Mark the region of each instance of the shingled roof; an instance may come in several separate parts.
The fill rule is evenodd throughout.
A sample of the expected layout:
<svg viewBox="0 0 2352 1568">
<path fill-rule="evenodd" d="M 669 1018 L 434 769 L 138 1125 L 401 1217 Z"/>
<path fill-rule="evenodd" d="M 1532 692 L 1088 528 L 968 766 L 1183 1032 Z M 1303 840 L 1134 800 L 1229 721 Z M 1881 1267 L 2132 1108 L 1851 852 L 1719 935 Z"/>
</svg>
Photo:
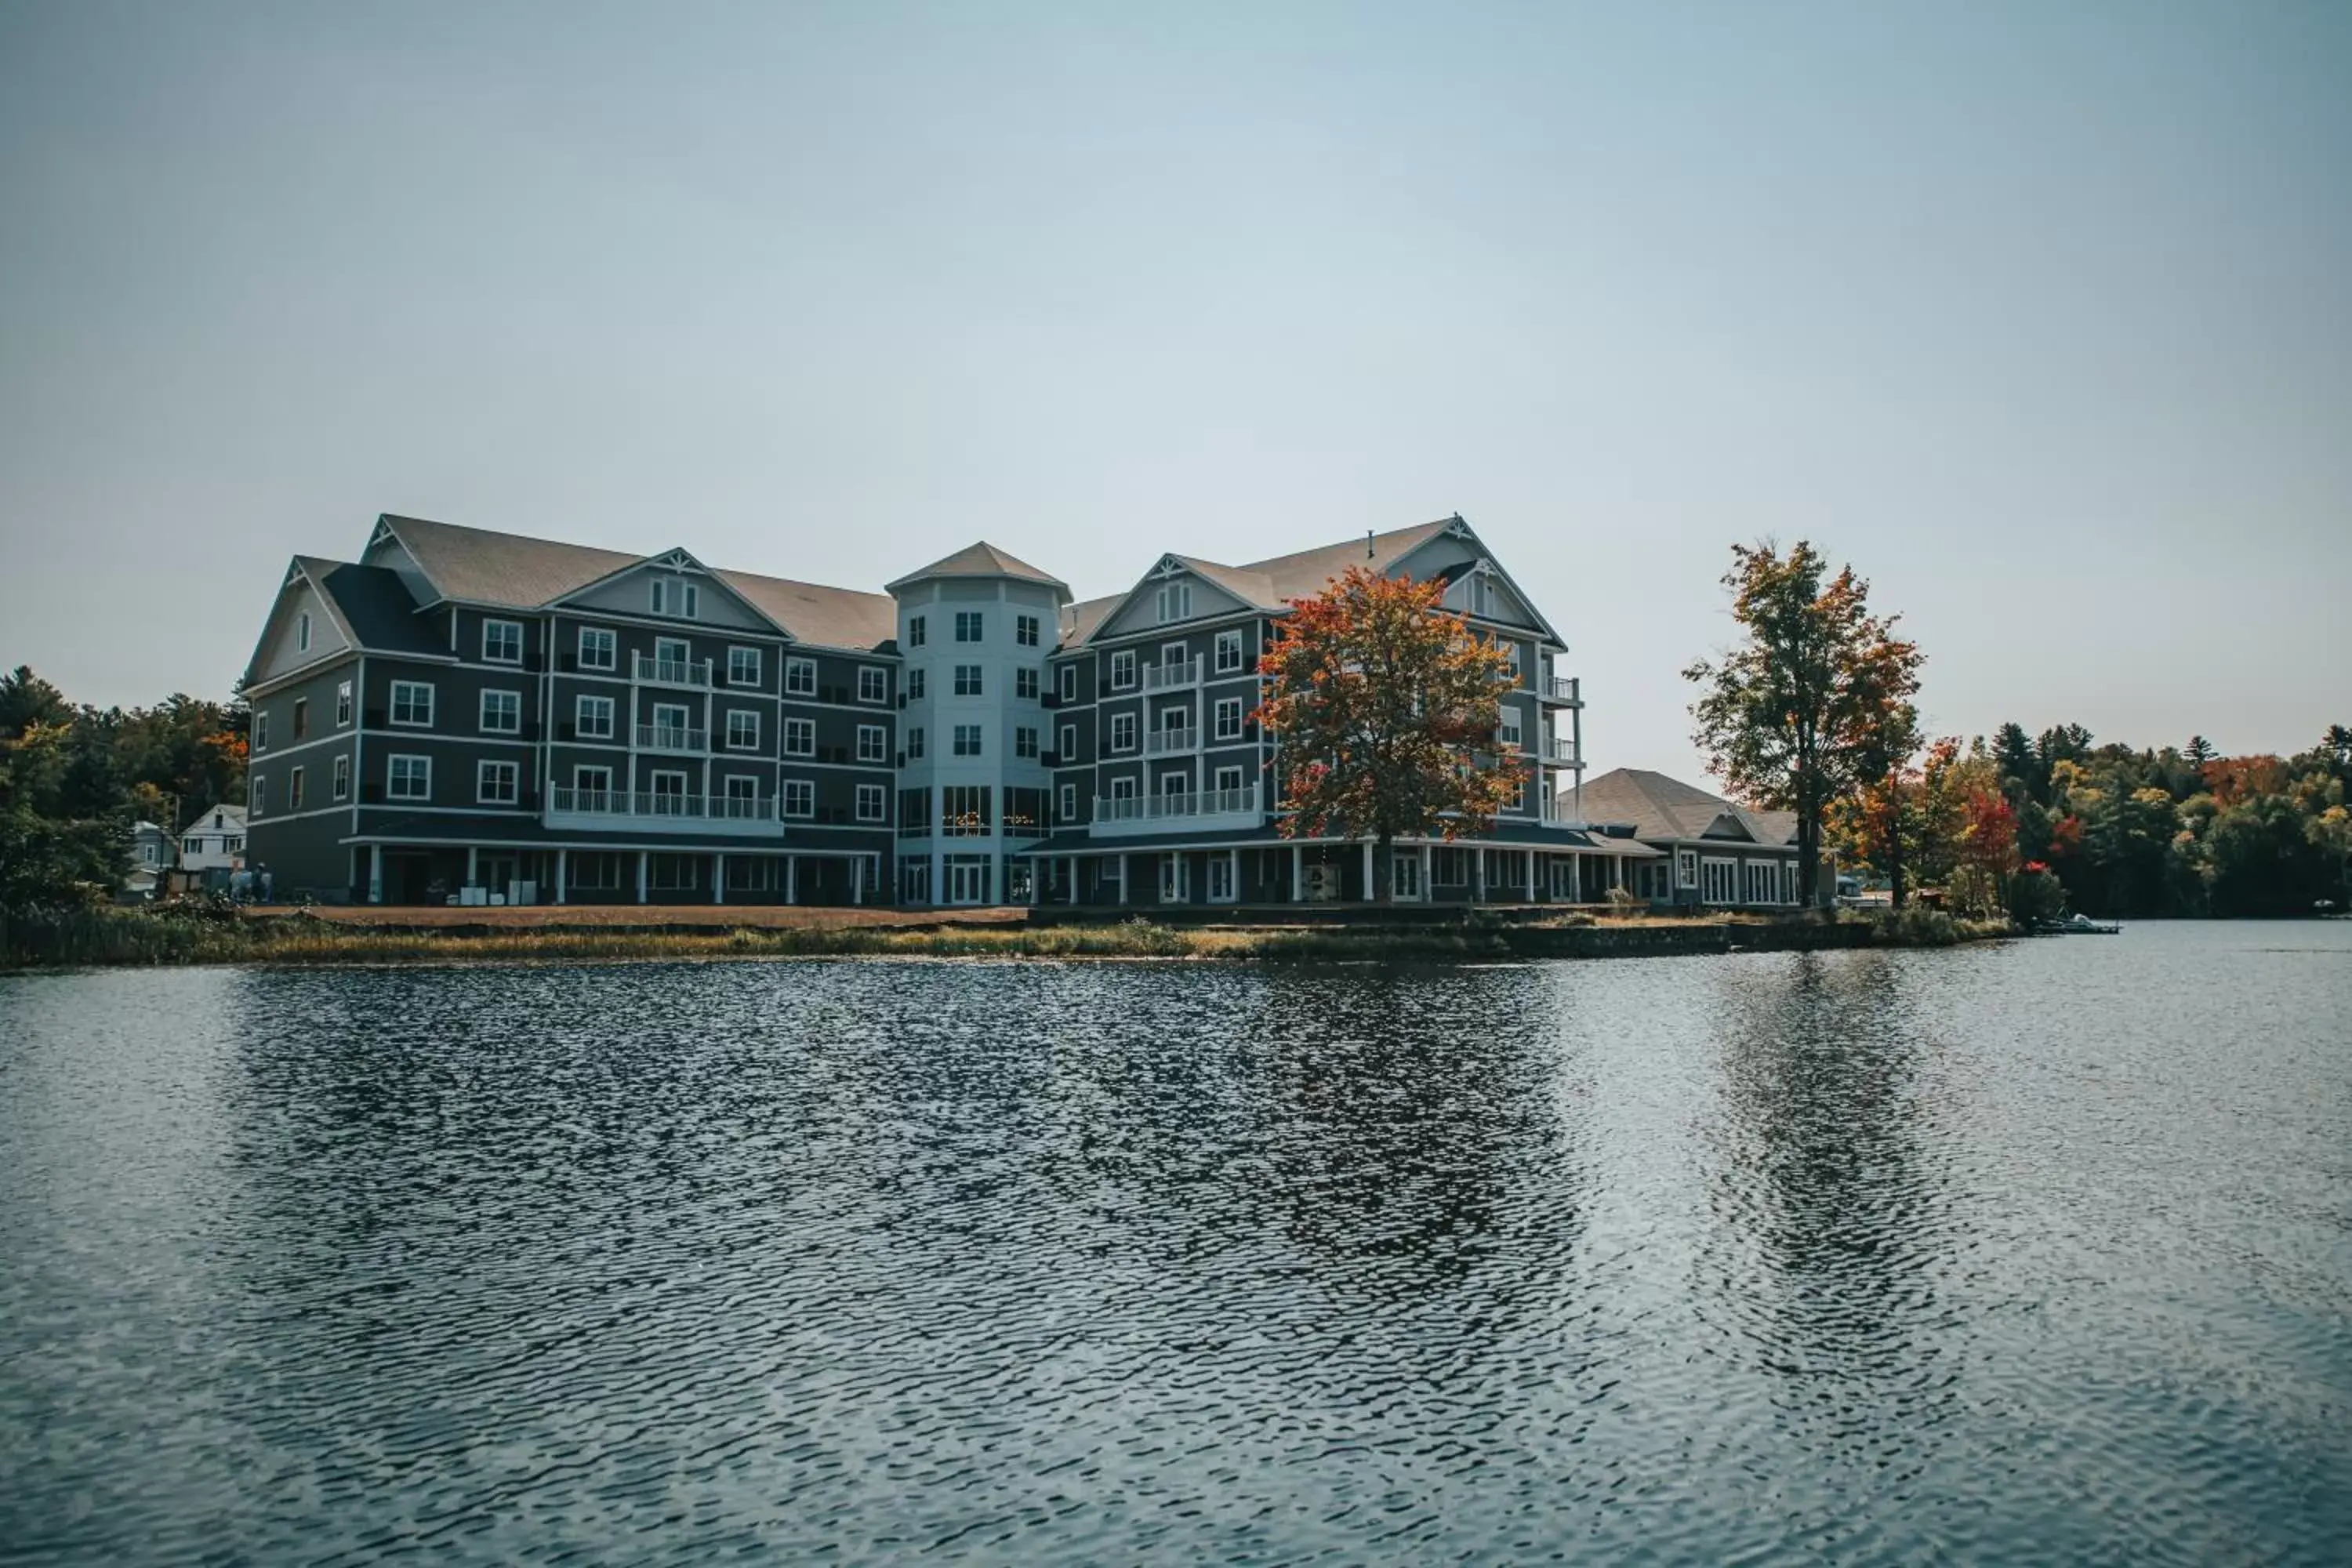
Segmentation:
<svg viewBox="0 0 2352 1568">
<path fill-rule="evenodd" d="M 983 542 L 978 542 L 886 585 L 892 594 L 903 586 L 935 578 L 963 576 L 1005 576 L 1048 585 L 1068 595 L 1067 584 Z"/>
<path fill-rule="evenodd" d="M 788 629 L 798 641 L 822 647 L 861 650 L 873 648 L 896 637 L 896 604 L 889 596 L 727 570 L 719 570 L 716 574 L 761 613 Z"/>
<path fill-rule="evenodd" d="M 644 556 L 385 513 L 381 521 L 392 531 L 438 591 L 448 598 L 520 607 L 537 607 L 642 561 Z"/>
<path fill-rule="evenodd" d="M 1794 813 L 1750 809 L 1653 770 L 1618 769 L 1586 782 L 1581 788 L 1582 813 L 1587 822 L 1632 824 L 1638 837 L 1654 839 L 1697 839 L 1726 813 L 1738 819 L 1756 842 L 1780 846 L 1794 841 Z"/>
<path fill-rule="evenodd" d="M 1271 596 L 1257 602 L 1271 609 L 1290 599 L 1316 595 L 1351 566 L 1360 565 L 1384 574 L 1412 551 L 1441 533 L 1457 520 L 1449 518 L 1286 555 L 1247 563 L 1232 570 L 1265 580 Z"/>
</svg>

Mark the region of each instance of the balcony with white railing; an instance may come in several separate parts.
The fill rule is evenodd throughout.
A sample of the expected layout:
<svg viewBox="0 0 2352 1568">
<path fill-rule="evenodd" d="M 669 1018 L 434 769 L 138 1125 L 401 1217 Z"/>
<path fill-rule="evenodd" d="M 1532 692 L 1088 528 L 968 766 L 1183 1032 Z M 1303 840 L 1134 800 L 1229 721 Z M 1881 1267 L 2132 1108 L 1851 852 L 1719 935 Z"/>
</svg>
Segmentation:
<svg viewBox="0 0 2352 1568">
<path fill-rule="evenodd" d="M 1146 735 L 1145 753 L 1149 756 L 1157 756 L 1191 753 L 1200 749 L 1202 731 L 1196 727 L 1165 728 L 1148 731 Z"/>
<path fill-rule="evenodd" d="M 1579 678 L 1542 678 L 1538 684 L 1540 697 L 1547 701 L 1566 704 L 1572 707 L 1582 707 Z"/>
<path fill-rule="evenodd" d="M 640 724 L 635 727 L 635 746 L 637 750 L 688 754 L 701 754 L 708 752 L 709 732 L 703 729 L 659 724 Z"/>
<path fill-rule="evenodd" d="M 634 658 L 635 679 L 639 682 L 709 689 L 712 684 L 712 660 L 675 659 L 651 657 L 640 654 Z"/>
<path fill-rule="evenodd" d="M 1195 791 L 1120 797 L 1096 797 L 1090 832 L 1095 837 L 1135 835 L 1159 831 L 1194 831 L 1255 826 L 1260 819 L 1259 787 L 1254 784 L 1236 789 Z"/>
<path fill-rule="evenodd" d="M 1205 660 L 1198 656 L 1188 660 L 1143 666 L 1143 688 L 1147 692 L 1181 689 L 1199 685 L 1202 678 Z"/>
<path fill-rule="evenodd" d="M 549 790 L 543 821 L 550 829 L 735 835 L 772 839 L 783 837 L 785 830 L 773 796 L 708 795 L 656 791 L 587 790 L 559 786 Z"/>
<path fill-rule="evenodd" d="M 1549 737 L 1539 742 L 1538 757 L 1544 763 L 1573 767 L 1581 767 L 1580 754 L 1574 741 L 1567 738 Z"/>
</svg>

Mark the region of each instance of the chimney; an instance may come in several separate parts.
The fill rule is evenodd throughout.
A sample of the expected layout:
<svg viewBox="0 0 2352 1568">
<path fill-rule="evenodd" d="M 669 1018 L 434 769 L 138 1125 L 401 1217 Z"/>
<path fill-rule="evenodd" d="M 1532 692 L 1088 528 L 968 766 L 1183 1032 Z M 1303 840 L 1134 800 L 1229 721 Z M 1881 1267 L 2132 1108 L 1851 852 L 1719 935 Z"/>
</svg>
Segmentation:
<svg viewBox="0 0 2352 1568">
<path fill-rule="evenodd" d="M 1372 559 L 1374 555 L 1373 542 L 1374 531 L 1368 528 L 1366 535 L 1366 556 L 1368 560 Z"/>
</svg>

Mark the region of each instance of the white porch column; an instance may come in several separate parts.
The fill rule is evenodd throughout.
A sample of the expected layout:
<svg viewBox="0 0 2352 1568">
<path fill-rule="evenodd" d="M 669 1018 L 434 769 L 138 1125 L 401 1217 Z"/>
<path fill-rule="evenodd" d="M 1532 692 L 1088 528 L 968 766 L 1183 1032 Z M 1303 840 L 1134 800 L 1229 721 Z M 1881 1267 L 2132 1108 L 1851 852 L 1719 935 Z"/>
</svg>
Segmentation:
<svg viewBox="0 0 2352 1568">
<path fill-rule="evenodd" d="M 647 851 L 642 849 L 637 852 L 636 862 L 635 902 L 645 904 L 647 900 L 648 870 L 649 859 Z"/>
<path fill-rule="evenodd" d="M 371 904 L 380 904 L 383 901 L 383 882 L 382 845 L 373 843 L 369 847 L 367 900 Z"/>
<path fill-rule="evenodd" d="M 714 904 L 724 903 L 723 894 L 726 858 L 723 852 L 713 852 L 713 878 L 712 900 Z"/>
<path fill-rule="evenodd" d="M 566 903 L 568 864 L 568 849 L 559 848 L 555 853 L 555 864 L 553 884 L 553 902 L 558 905 Z"/>
<path fill-rule="evenodd" d="M 1079 862 L 1076 856 L 1066 857 L 1068 882 L 1066 902 L 1072 905 L 1078 904 L 1080 897 L 1078 882 Z"/>
<path fill-rule="evenodd" d="M 1570 857 L 1571 876 L 1570 888 L 1571 902 L 1583 902 L 1581 868 L 1586 858 L 1580 854 L 1573 854 Z"/>
<path fill-rule="evenodd" d="M 853 884 L 853 905 L 863 904 L 866 859 L 864 855 L 852 857 Z"/>
<path fill-rule="evenodd" d="M 786 874 L 785 902 L 789 905 L 796 902 L 796 877 L 797 857 L 786 856 Z"/>
<path fill-rule="evenodd" d="M 1537 876 L 1536 868 L 1538 858 L 1536 850 L 1531 847 L 1526 852 L 1525 901 L 1531 905 L 1536 901 Z"/>
<path fill-rule="evenodd" d="M 1303 902 L 1303 846 L 1294 843 L 1292 847 L 1291 865 L 1291 901 L 1295 904 Z"/>
<path fill-rule="evenodd" d="M 1369 903 L 1376 901 L 1375 844 L 1368 839 L 1363 845 L 1362 855 L 1363 879 L 1363 901 Z"/>
<path fill-rule="evenodd" d="M 466 886 L 470 888 L 478 886 L 478 850 L 477 847 L 469 846 L 467 851 Z"/>
<path fill-rule="evenodd" d="M 1473 858 L 1473 903 L 1482 903 L 1486 900 L 1486 849 L 1482 846 L 1472 847 L 1471 852 Z"/>
<path fill-rule="evenodd" d="M 1427 842 L 1423 842 L 1419 847 L 1420 874 L 1419 900 L 1424 902 L 1433 902 L 1433 847 Z"/>
</svg>

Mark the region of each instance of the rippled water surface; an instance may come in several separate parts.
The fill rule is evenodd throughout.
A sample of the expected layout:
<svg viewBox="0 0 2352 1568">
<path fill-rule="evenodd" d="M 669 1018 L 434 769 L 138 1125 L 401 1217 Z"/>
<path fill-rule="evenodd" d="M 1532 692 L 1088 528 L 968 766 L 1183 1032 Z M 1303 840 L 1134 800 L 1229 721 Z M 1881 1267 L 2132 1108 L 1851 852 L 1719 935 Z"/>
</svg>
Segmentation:
<svg viewBox="0 0 2352 1568">
<path fill-rule="evenodd" d="M 1423 970 L 812 963 L 337 973 L 202 971 L 0 979 L 0 1558 L 99 1562 L 618 1561 L 937 1559 L 1021 1563 L 1403 1561 L 2343 1563 L 2352 1547 L 2352 925 L 2177 926 L 1948 953 L 1762 955 Z"/>
</svg>

